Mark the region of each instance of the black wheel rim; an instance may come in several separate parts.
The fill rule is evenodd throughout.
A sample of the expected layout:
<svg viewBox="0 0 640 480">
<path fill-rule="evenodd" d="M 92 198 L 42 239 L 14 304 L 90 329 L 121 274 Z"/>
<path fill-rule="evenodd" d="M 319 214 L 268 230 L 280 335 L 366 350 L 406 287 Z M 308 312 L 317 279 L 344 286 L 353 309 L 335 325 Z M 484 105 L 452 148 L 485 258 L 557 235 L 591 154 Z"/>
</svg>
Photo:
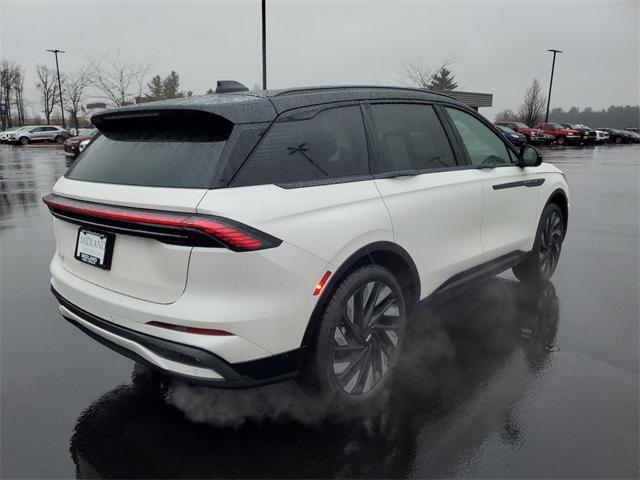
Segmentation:
<svg viewBox="0 0 640 480">
<path fill-rule="evenodd" d="M 556 268 L 560 254 L 563 237 L 563 224 L 560 215 L 557 211 L 552 211 L 545 219 L 542 227 L 540 239 L 540 246 L 538 255 L 541 269 L 547 279 L 549 278 Z"/>
<path fill-rule="evenodd" d="M 363 394 L 368 392 L 378 384 L 393 363 L 400 340 L 401 315 L 403 315 L 395 293 L 388 285 L 379 281 L 372 281 L 362 286 L 347 300 L 333 335 L 333 371 L 338 384 L 343 391 L 349 394 Z"/>
</svg>

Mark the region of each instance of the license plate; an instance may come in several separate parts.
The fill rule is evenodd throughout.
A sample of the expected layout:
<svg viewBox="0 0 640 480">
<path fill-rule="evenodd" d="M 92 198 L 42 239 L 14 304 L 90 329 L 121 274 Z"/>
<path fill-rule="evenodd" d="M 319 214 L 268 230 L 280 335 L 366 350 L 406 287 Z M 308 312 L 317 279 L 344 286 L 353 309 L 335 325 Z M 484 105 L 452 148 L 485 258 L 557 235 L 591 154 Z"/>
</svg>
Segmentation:
<svg viewBox="0 0 640 480">
<path fill-rule="evenodd" d="M 77 242 L 75 252 L 75 258 L 84 263 L 106 270 L 110 269 L 113 250 L 115 239 L 115 234 L 107 232 L 100 232 L 79 228 L 78 233 Z"/>
</svg>

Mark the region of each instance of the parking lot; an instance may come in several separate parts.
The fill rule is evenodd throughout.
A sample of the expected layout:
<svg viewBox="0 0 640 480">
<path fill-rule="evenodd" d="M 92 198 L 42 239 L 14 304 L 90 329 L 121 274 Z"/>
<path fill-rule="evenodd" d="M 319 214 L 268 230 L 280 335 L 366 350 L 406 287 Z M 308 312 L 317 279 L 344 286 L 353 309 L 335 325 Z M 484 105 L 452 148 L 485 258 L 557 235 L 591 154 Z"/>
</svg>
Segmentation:
<svg viewBox="0 0 640 480">
<path fill-rule="evenodd" d="M 325 477 L 628 478 L 638 478 L 638 306 L 640 145 L 542 149 L 543 157 L 565 171 L 572 193 L 568 235 L 553 283 L 537 290 L 528 290 L 506 274 L 449 303 L 420 311 L 415 320 L 416 333 L 406 368 L 383 411 L 374 411 L 366 418 L 348 418 L 304 402 L 288 384 L 229 395 L 174 385 L 167 396 L 178 408 L 131 386 L 132 362 L 94 342 L 63 319 L 50 292 L 48 265 L 55 248 L 50 215 L 40 200 L 71 163 L 58 147 L 16 147 L 0 145 L 1 393 L 1 474 L 2 478 L 103 477 L 156 478 L 237 477 Z"/>
</svg>

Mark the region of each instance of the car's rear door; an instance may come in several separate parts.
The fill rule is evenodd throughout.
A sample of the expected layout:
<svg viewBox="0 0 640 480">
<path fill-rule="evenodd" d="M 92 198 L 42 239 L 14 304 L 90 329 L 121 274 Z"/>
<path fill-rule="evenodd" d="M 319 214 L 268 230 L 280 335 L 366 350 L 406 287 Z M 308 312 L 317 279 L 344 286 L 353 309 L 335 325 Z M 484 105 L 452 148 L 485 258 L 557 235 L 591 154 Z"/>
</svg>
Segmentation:
<svg viewBox="0 0 640 480">
<path fill-rule="evenodd" d="M 54 187 L 54 194 L 67 199 L 83 202 L 63 211 L 54 221 L 58 259 L 69 272 L 93 284 L 133 297 L 159 303 L 172 303 L 184 292 L 192 247 L 159 240 L 157 236 L 138 235 L 127 223 L 112 236 L 104 221 L 93 213 L 96 209 L 103 212 L 111 206 L 129 208 L 131 219 L 144 218 L 166 212 L 184 212 L 195 213 L 198 204 L 210 187 L 212 177 L 233 125 L 216 115 L 191 115 L 178 112 L 157 118 L 148 114 L 132 119 L 115 120 L 101 128 L 102 132 L 68 172 Z M 112 250 L 110 265 L 93 265 L 82 259 L 82 242 L 105 238 Z M 74 219 L 65 220 L 68 212 L 74 213 Z"/>
<path fill-rule="evenodd" d="M 421 297 L 427 296 L 455 275 L 476 266 L 482 259 L 481 229 L 484 200 L 484 190 L 478 172 L 458 160 L 455 145 L 452 145 L 436 108 L 429 104 L 382 102 L 367 105 L 368 116 L 375 145 L 374 171 L 375 181 L 392 218 L 395 241 L 407 250 L 418 267 L 421 283 Z"/>
<path fill-rule="evenodd" d="M 484 219 L 482 229 L 482 240 L 486 262 L 510 253 L 521 250 L 526 251 L 530 249 L 537 225 L 538 207 L 538 188 L 545 180 L 536 167 L 521 168 L 517 164 L 517 156 L 501 135 L 492 128 L 489 123 L 478 115 L 457 107 L 446 107 L 446 112 L 463 146 L 469 162 L 477 171 L 484 185 L 485 195 Z"/>
</svg>

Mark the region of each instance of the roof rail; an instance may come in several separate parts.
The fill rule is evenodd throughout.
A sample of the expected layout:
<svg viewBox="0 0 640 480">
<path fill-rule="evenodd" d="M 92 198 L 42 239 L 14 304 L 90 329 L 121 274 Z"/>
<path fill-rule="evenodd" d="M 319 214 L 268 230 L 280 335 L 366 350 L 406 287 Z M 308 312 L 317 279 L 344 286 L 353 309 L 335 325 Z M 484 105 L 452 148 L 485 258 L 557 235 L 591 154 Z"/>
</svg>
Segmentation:
<svg viewBox="0 0 640 480">
<path fill-rule="evenodd" d="M 455 98 L 442 92 L 418 88 L 408 87 L 387 86 L 365 85 L 337 85 L 333 86 L 303 87 L 287 89 L 277 92 L 274 96 L 283 96 L 300 93 L 311 93 L 315 91 L 323 91 L 347 89 L 374 89 L 397 90 L 412 91 L 439 95 L 456 100 Z"/>
</svg>

